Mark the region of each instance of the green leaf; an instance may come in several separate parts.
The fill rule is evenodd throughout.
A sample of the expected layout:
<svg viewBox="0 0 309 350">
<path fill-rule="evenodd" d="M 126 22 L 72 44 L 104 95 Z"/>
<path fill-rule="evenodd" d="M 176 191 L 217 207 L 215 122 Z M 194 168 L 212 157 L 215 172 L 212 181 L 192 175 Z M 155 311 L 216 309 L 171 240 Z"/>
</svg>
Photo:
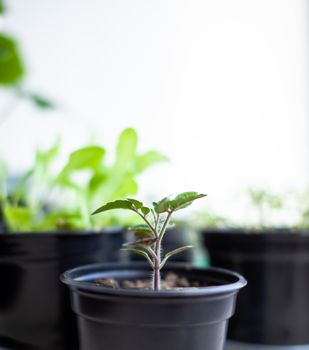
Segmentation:
<svg viewBox="0 0 309 350">
<path fill-rule="evenodd" d="M 158 163 L 168 161 L 168 158 L 159 152 L 158 152 L 154 150 L 149 150 L 151 151 L 148 151 L 143 154 L 137 156 L 135 168 L 136 173 L 141 173 L 150 167 Z"/>
<path fill-rule="evenodd" d="M 153 203 L 154 205 L 155 212 L 159 214 L 164 212 L 168 212 L 170 208 L 170 201 L 168 197 L 166 197 L 164 198 L 158 202 L 157 203 Z"/>
<path fill-rule="evenodd" d="M 205 194 L 200 194 L 196 192 L 183 192 L 175 197 L 174 199 L 170 201 L 170 206 L 173 211 L 176 210 L 182 209 L 192 204 L 193 201 L 197 199 L 202 198 L 206 196 Z"/>
<path fill-rule="evenodd" d="M 137 210 L 138 209 L 139 209 L 143 207 L 143 203 L 135 199 L 129 198 L 126 199 L 131 202 Z"/>
<path fill-rule="evenodd" d="M 17 44 L 15 40 L 8 36 L 4 34 L 0 34 L 0 84 L 5 85 L 13 85 L 19 83 L 25 75 L 25 71 L 24 66 Z"/>
<path fill-rule="evenodd" d="M 125 197 L 128 195 L 135 195 L 138 191 L 138 185 L 136 180 L 133 175 L 129 174 L 125 174 L 127 175 L 120 176 L 122 177 L 114 182 L 112 177 L 111 181 L 107 184 L 110 185 L 113 190 L 107 198 L 110 200 L 112 199 Z M 110 178 L 114 175 L 110 174 Z"/>
<path fill-rule="evenodd" d="M 37 150 L 36 152 L 35 167 L 33 168 L 42 168 L 47 169 L 50 165 L 55 159 L 59 154 L 60 146 L 60 139 L 59 139 L 57 140 L 56 140 L 55 144 L 51 146 L 52 147 L 46 150 Z"/>
<path fill-rule="evenodd" d="M 141 212 L 145 215 L 143 216 L 147 216 L 149 214 L 150 210 L 150 208 L 144 206 L 141 208 Z"/>
<path fill-rule="evenodd" d="M 87 146 L 72 152 L 67 163 L 64 168 L 64 172 L 86 169 L 93 169 L 99 166 L 102 162 L 106 152 L 102 147 L 96 146 Z"/>
<path fill-rule="evenodd" d="M 137 148 L 138 138 L 136 131 L 132 128 L 128 128 L 123 130 L 119 137 L 117 146 L 116 151 L 116 156 L 115 167 L 117 171 L 131 171 L 133 166 L 136 155 Z"/>
<path fill-rule="evenodd" d="M 190 245 L 186 246 L 184 246 L 173 250 L 166 254 L 160 265 L 160 269 L 161 268 L 164 266 L 168 259 L 174 255 L 178 254 L 189 249 L 191 249 L 194 247 Z"/>
<path fill-rule="evenodd" d="M 133 232 L 136 237 L 136 238 L 141 239 L 147 238 L 149 237 L 153 237 L 154 235 L 152 231 L 149 227 L 150 226 L 144 225 L 136 225 L 138 226 L 129 227 L 129 231 Z"/>
<path fill-rule="evenodd" d="M 122 248 L 124 249 L 120 249 L 122 250 L 131 252 L 142 256 L 147 259 L 147 260 L 150 264 L 153 269 L 154 267 L 154 265 L 151 259 L 148 254 L 144 251 L 139 249 L 131 248 Z"/>
<path fill-rule="evenodd" d="M 119 209 L 127 209 L 132 210 L 134 209 L 133 205 L 130 201 L 126 200 L 116 200 L 112 202 L 110 202 L 102 206 L 93 212 L 92 215 L 93 215 L 110 210 Z"/>
<path fill-rule="evenodd" d="M 23 207 L 14 207 L 6 206 L 3 211 L 5 221 L 11 232 L 20 231 L 29 231 L 32 229 L 32 225 L 34 216 L 34 212 L 31 211 L 31 209 Z"/>
<path fill-rule="evenodd" d="M 82 230 L 86 228 L 83 224 L 82 219 L 78 213 L 53 212 L 48 214 L 38 223 L 33 227 L 33 231 L 55 231 L 62 230 L 60 231 Z"/>
<path fill-rule="evenodd" d="M 97 191 L 99 194 L 100 187 L 104 185 L 108 179 L 108 172 L 102 169 L 97 169 L 89 181 L 89 183 L 88 184 L 90 193 L 95 195 Z"/>
<path fill-rule="evenodd" d="M 0 15 L 3 15 L 6 11 L 6 7 L 4 3 L 4 0 L 0 0 Z"/>
</svg>

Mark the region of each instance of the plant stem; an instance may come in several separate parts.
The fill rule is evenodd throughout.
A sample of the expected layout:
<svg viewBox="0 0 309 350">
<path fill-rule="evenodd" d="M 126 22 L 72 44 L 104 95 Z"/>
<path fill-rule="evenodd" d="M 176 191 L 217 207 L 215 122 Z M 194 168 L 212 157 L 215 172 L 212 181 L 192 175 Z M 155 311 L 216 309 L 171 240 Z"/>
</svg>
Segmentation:
<svg viewBox="0 0 309 350">
<path fill-rule="evenodd" d="M 160 275 L 161 263 L 161 243 L 172 213 L 173 212 L 169 212 L 159 234 L 157 233 L 158 238 L 155 245 L 155 252 L 156 258 L 154 262 L 154 268 L 153 285 L 153 289 L 157 291 L 161 290 L 161 279 Z"/>
<path fill-rule="evenodd" d="M 161 264 L 161 243 L 160 239 L 158 239 L 155 246 L 155 250 L 156 258 L 154 262 L 154 266 L 153 285 L 153 289 L 157 291 L 159 291 L 161 288 L 160 266 Z"/>
<path fill-rule="evenodd" d="M 161 288 L 161 284 L 160 279 L 161 281 L 160 272 L 160 268 L 157 268 L 155 265 L 153 280 L 153 288 L 155 291 L 159 291 Z"/>
</svg>

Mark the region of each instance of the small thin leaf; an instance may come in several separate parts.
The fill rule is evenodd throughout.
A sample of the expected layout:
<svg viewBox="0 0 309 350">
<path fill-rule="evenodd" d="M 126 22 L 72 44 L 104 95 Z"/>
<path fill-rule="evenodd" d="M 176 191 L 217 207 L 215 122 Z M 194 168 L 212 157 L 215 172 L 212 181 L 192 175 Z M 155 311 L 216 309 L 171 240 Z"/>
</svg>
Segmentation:
<svg viewBox="0 0 309 350">
<path fill-rule="evenodd" d="M 151 266 L 153 269 L 154 267 L 154 265 L 151 259 L 148 254 L 144 251 L 139 249 L 131 248 L 123 248 L 120 250 L 127 251 L 128 251 L 142 256 L 147 259 L 147 260 Z"/>
<path fill-rule="evenodd" d="M 37 108 L 46 110 L 49 109 L 53 109 L 55 108 L 55 104 L 52 101 L 45 97 L 36 93 L 28 93 L 23 96 L 27 98 L 28 98 Z"/>
<path fill-rule="evenodd" d="M 143 207 L 143 203 L 135 199 L 129 198 L 126 199 L 131 202 L 135 207 L 137 209 L 139 209 Z"/>
<path fill-rule="evenodd" d="M 180 253 L 189 249 L 193 248 L 193 246 L 191 245 L 187 245 L 189 246 L 184 246 L 173 250 L 166 254 L 160 265 L 160 268 L 162 268 L 165 264 L 169 258 L 176 254 Z"/>
<path fill-rule="evenodd" d="M 110 210 L 119 209 L 127 209 L 132 210 L 134 209 L 133 205 L 130 201 L 126 200 L 114 200 L 116 201 L 106 203 L 106 204 L 100 207 L 91 214 L 93 215 Z"/>
<path fill-rule="evenodd" d="M 154 150 L 150 150 L 141 155 L 137 156 L 136 163 L 136 173 L 140 173 L 144 171 L 150 167 L 158 163 L 167 161 L 169 159 L 162 154 Z"/>
</svg>

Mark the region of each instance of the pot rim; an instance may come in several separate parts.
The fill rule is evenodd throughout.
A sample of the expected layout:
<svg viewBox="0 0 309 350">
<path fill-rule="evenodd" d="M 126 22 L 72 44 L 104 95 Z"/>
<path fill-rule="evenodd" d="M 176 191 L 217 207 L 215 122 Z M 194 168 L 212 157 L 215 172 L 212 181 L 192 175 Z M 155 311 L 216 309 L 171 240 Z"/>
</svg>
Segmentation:
<svg viewBox="0 0 309 350">
<path fill-rule="evenodd" d="M 187 263 L 171 263 L 167 264 L 167 268 L 171 269 L 182 270 L 187 272 L 194 271 L 198 272 L 205 271 L 221 275 L 221 277 L 234 278 L 235 282 L 223 284 L 217 286 L 164 290 L 156 291 L 144 289 L 115 289 L 108 287 L 94 285 L 94 284 L 85 280 L 86 276 L 92 276 L 91 280 L 98 278 L 100 273 L 116 270 L 115 271 L 123 270 L 126 271 L 144 272 L 148 270 L 151 272 L 150 268 L 142 262 L 137 262 L 126 264 L 116 263 L 105 263 L 93 264 L 82 266 L 66 271 L 60 276 L 60 280 L 74 290 L 78 290 L 82 292 L 89 292 L 93 294 L 98 294 L 139 297 L 171 297 L 169 298 L 217 296 L 223 294 L 236 293 L 240 289 L 246 286 L 247 282 L 245 278 L 236 272 L 225 269 L 212 267 L 210 268 L 195 267 Z"/>
</svg>

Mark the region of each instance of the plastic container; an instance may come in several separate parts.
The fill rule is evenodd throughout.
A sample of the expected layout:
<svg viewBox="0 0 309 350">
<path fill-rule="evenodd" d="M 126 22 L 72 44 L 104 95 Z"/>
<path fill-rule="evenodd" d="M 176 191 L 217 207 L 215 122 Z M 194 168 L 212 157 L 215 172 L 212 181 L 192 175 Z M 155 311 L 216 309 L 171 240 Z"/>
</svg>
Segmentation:
<svg viewBox="0 0 309 350">
<path fill-rule="evenodd" d="M 239 289 L 245 286 L 246 282 L 243 277 L 235 273 L 218 269 L 200 269 L 177 263 L 170 264 L 166 269 L 191 279 L 211 283 L 210 287 L 182 289 L 156 292 L 151 290 L 114 289 L 96 285 L 92 282 L 97 279 L 113 277 L 119 280 L 124 279 L 135 279 L 149 277 L 150 272 L 149 267 L 143 264 L 136 263 L 131 265 L 99 264 L 82 267 L 66 272 L 62 277 L 62 281 L 70 286 L 73 311 L 78 314 L 79 331 L 81 344 L 81 350 L 126 350 L 130 349 L 149 350 L 222 350 L 224 345 L 226 330 L 229 318 L 233 315 L 235 306 L 236 296 Z"/>
<path fill-rule="evenodd" d="M 116 261 L 120 260 L 119 251 L 122 241 L 123 232 L 118 230 L 100 232 L 72 232 L 0 234 L 0 276 L 1 280 L 0 295 L 0 347 L 19 350 L 78 350 L 76 319 L 70 307 L 68 290 L 59 280 L 59 275 L 68 269 L 83 264 L 106 261 Z"/>
<path fill-rule="evenodd" d="M 309 343 L 309 233 L 291 232 L 282 230 L 265 232 L 247 232 L 239 230 L 233 231 L 204 231 L 203 236 L 204 242 L 209 252 L 212 265 L 234 270 L 244 275 L 248 282 L 248 287 L 239 293 L 238 312 L 231 321 L 228 334 L 228 338 L 232 340 L 254 344 L 278 345 L 305 345 Z"/>
</svg>

